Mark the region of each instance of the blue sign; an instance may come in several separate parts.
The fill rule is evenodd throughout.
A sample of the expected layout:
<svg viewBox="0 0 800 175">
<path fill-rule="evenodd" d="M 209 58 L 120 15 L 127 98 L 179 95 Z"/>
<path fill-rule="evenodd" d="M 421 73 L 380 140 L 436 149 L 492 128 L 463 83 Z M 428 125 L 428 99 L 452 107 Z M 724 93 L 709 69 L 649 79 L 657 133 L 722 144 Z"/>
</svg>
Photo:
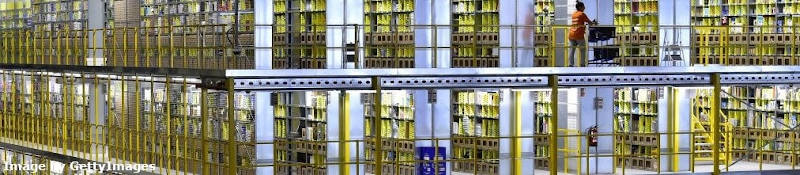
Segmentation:
<svg viewBox="0 0 800 175">
<path fill-rule="evenodd" d="M 417 173 L 415 174 L 422 175 L 446 175 L 446 158 L 445 160 L 446 151 L 445 147 L 438 147 L 438 150 L 434 149 L 434 147 L 416 147 L 416 159 L 418 162 L 416 168 Z M 434 166 L 434 160 L 440 161 Z"/>
</svg>

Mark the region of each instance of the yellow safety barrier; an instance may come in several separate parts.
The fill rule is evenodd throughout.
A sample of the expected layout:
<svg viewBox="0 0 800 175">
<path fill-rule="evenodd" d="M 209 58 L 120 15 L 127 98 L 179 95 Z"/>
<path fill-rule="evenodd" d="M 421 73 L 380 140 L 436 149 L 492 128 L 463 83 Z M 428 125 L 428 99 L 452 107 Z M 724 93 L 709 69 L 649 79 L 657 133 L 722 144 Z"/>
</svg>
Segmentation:
<svg viewBox="0 0 800 175">
<path fill-rule="evenodd" d="M 286 47 L 283 35 L 274 37 L 275 45 L 255 47 L 254 33 L 240 33 L 238 47 L 233 45 L 231 33 L 221 32 L 231 27 L 226 25 L 188 25 L 182 26 L 147 27 L 124 27 L 97 29 L 71 30 L 67 28 L 63 30 L 26 29 L 2 31 L 1 50 L 4 54 L 1 64 L 63 65 L 166 68 L 212 69 L 255 69 L 255 51 L 272 51 L 274 67 L 279 69 L 294 66 L 305 68 L 323 68 L 327 67 L 328 52 L 343 50 L 359 51 L 354 60 L 358 68 L 410 68 L 415 66 L 415 50 L 428 50 L 435 56 L 449 52 L 452 67 L 500 67 L 499 58 L 511 57 L 511 65 L 530 61 L 536 66 L 569 66 L 571 46 L 568 37 L 571 26 L 565 25 L 531 26 L 499 26 L 491 32 L 451 33 L 452 41 L 450 48 L 439 46 L 412 46 L 414 33 L 391 34 L 369 33 L 377 40 L 359 41 L 364 43 L 344 46 L 323 46 L 324 33 L 299 33 L 301 41 L 315 44 Z M 690 65 L 798 65 L 794 52 L 798 36 L 792 32 L 772 32 L 769 27 L 715 26 L 678 26 L 660 25 L 636 32 L 621 30 L 614 31 L 614 37 L 607 41 L 596 43 L 589 43 L 584 47 L 576 50 L 587 50 L 587 59 L 576 53 L 576 62 L 598 61 L 592 55 L 603 49 L 613 49 L 618 51 L 614 58 L 596 66 L 614 65 L 623 66 L 662 66 L 663 58 L 675 55 L 674 48 L 689 54 L 683 54 L 683 60 L 689 60 Z M 438 34 L 444 28 L 453 26 L 415 26 Z M 674 37 L 662 38 L 687 31 L 691 36 L 689 40 Z M 293 60 L 289 59 L 288 51 L 309 56 Z M 501 31 L 509 31 L 513 38 L 502 41 Z M 590 26 L 587 28 L 602 27 L 630 28 L 635 26 L 617 26 Z M 368 26 L 326 26 L 362 29 Z M 403 41 L 398 45 L 386 44 L 392 41 Z M 540 31 L 535 34 L 525 34 L 534 31 Z M 353 32 L 365 32 L 360 29 Z M 753 28 L 760 29 L 749 32 Z"/>
</svg>

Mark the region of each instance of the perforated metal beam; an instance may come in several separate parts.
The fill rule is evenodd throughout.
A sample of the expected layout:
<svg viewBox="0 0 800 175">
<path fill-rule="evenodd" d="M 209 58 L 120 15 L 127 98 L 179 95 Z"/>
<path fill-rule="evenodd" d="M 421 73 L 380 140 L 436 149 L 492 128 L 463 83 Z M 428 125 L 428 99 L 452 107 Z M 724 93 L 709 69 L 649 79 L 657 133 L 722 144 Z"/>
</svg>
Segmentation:
<svg viewBox="0 0 800 175">
<path fill-rule="evenodd" d="M 791 84 L 800 83 L 800 67 L 794 66 L 746 66 L 741 67 L 641 67 L 628 68 L 614 67 L 602 68 L 598 67 L 580 68 L 471 68 L 445 69 L 365 69 L 311 70 L 245 70 L 229 71 L 227 75 L 236 79 L 235 90 L 298 90 L 321 89 L 366 90 L 371 87 L 370 77 L 381 77 L 380 85 L 385 89 L 486 88 L 539 88 L 546 87 L 549 75 L 558 75 L 558 85 L 562 87 L 589 86 L 657 86 L 661 85 L 678 86 L 710 86 L 712 73 L 721 73 L 721 84 L 725 85 L 740 84 Z"/>
</svg>

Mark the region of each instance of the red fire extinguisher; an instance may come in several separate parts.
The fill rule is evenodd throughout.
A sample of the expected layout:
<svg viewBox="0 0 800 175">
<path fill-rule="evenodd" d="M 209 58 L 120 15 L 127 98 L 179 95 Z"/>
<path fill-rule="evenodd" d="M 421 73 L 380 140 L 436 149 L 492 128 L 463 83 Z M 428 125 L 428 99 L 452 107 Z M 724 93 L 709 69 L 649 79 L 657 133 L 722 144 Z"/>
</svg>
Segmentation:
<svg viewBox="0 0 800 175">
<path fill-rule="evenodd" d="M 598 128 L 596 125 L 588 128 L 587 129 L 587 138 L 589 146 L 597 146 L 598 142 L 597 136 L 598 132 Z"/>
</svg>

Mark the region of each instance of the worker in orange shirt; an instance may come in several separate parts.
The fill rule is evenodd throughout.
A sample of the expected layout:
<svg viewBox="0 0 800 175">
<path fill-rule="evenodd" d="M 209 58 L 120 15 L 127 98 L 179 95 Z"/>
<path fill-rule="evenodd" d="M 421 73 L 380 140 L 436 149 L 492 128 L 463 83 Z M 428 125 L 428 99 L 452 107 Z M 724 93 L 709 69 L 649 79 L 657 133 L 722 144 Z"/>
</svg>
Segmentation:
<svg viewBox="0 0 800 175">
<path fill-rule="evenodd" d="M 588 24 L 592 25 L 598 23 L 595 21 L 591 21 L 583 11 L 585 10 L 585 5 L 581 2 L 577 2 L 576 7 L 577 11 L 572 14 L 572 25 L 570 29 L 569 35 L 570 45 L 570 66 L 585 66 L 588 61 L 587 54 L 587 50 L 585 49 L 586 43 L 585 35 L 586 29 L 586 25 Z M 575 56 L 575 50 L 580 50 L 581 63 L 577 63 Z"/>
</svg>

